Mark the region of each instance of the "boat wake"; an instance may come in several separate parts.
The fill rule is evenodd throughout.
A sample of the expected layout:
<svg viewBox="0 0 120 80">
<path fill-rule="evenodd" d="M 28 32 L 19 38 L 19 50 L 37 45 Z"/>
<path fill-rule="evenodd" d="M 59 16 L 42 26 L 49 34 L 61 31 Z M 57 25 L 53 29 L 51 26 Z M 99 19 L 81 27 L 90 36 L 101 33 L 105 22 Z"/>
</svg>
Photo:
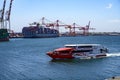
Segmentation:
<svg viewBox="0 0 120 80">
<path fill-rule="evenodd" d="M 120 56 L 120 53 L 107 53 L 107 55 L 106 53 L 107 57 L 113 57 Z"/>
</svg>

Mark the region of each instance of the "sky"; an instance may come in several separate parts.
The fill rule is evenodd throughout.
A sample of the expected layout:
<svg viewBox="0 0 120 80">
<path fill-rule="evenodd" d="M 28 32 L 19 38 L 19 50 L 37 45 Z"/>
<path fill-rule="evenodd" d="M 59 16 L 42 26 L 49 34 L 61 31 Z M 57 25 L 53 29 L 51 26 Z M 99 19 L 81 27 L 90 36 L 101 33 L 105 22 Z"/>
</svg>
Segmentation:
<svg viewBox="0 0 120 80">
<path fill-rule="evenodd" d="M 89 30 L 92 32 L 120 32 L 120 0 L 13 0 L 13 2 L 11 14 L 11 27 L 14 32 L 21 32 L 23 27 L 28 26 L 30 25 L 28 24 L 37 21 L 35 22 L 40 22 L 42 18 L 43 17 L 44 17 L 49 20 L 54 22 L 57 20 L 59 20 L 67 24 L 73 24 L 75 21 L 75 23 L 80 25 L 81 26 L 86 26 L 90 20 L 91 22 L 90 28 L 95 28 L 95 30 Z M 2 9 L 3 1 L 4 0 L 0 0 L 0 9 Z M 7 10 L 9 6 L 9 1 L 11 0 L 7 0 L 6 9 Z"/>
</svg>

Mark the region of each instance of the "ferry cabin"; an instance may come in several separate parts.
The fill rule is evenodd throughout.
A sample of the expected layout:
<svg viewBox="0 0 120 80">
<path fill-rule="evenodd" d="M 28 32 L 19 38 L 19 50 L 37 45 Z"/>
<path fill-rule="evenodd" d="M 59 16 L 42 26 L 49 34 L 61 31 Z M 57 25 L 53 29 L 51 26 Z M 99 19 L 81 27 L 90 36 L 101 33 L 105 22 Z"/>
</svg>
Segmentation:
<svg viewBox="0 0 120 80">
<path fill-rule="evenodd" d="M 106 53 L 107 52 L 107 48 L 106 48 L 99 44 L 68 44 L 64 46 L 66 47 L 73 48 L 74 49 L 74 53 L 78 53 L 83 52 L 87 54 L 93 54 Z"/>
</svg>

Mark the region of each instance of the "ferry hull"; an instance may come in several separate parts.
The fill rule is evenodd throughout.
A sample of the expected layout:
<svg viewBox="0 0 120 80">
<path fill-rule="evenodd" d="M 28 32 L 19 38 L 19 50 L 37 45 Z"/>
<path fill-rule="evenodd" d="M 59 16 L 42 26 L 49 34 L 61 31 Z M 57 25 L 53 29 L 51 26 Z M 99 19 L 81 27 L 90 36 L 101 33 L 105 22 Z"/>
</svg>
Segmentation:
<svg viewBox="0 0 120 80">
<path fill-rule="evenodd" d="M 73 56 L 68 54 L 64 55 L 60 54 L 54 54 L 50 52 L 48 52 L 47 55 L 54 59 L 73 59 L 74 57 Z"/>
<path fill-rule="evenodd" d="M 60 54 L 53 54 L 52 52 L 48 52 L 47 55 L 54 59 L 71 59 L 75 58 L 84 59 L 89 59 L 102 58 L 106 57 L 106 54 L 102 54 L 92 55 L 93 56 L 89 55 L 85 55 L 81 56 L 83 55 L 78 55 L 76 56 L 73 54 L 74 55 L 70 54 L 72 55 L 68 54 L 64 55 Z"/>
<path fill-rule="evenodd" d="M 106 57 L 106 54 L 101 54 L 103 55 L 99 54 L 101 55 L 97 54 L 99 55 L 88 56 L 90 55 L 82 56 L 74 56 L 75 58 L 84 59 L 93 59 L 102 58 Z"/>
<path fill-rule="evenodd" d="M 99 54 L 101 55 L 96 55 L 96 58 L 102 58 L 108 56 L 105 54 Z"/>
</svg>

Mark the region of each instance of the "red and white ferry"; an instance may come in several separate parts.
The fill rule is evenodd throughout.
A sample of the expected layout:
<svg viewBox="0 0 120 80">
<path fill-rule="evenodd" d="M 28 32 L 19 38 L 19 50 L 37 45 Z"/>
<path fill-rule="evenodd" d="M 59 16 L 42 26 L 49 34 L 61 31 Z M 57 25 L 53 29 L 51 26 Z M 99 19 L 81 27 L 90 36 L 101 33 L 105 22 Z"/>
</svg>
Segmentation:
<svg viewBox="0 0 120 80">
<path fill-rule="evenodd" d="M 108 49 L 99 44 L 68 44 L 66 45 L 64 46 L 66 47 L 56 49 L 53 51 L 47 52 L 47 55 L 54 59 L 70 59 L 75 58 L 86 59 L 97 58 L 106 57 L 106 53 L 108 52 Z"/>
</svg>

